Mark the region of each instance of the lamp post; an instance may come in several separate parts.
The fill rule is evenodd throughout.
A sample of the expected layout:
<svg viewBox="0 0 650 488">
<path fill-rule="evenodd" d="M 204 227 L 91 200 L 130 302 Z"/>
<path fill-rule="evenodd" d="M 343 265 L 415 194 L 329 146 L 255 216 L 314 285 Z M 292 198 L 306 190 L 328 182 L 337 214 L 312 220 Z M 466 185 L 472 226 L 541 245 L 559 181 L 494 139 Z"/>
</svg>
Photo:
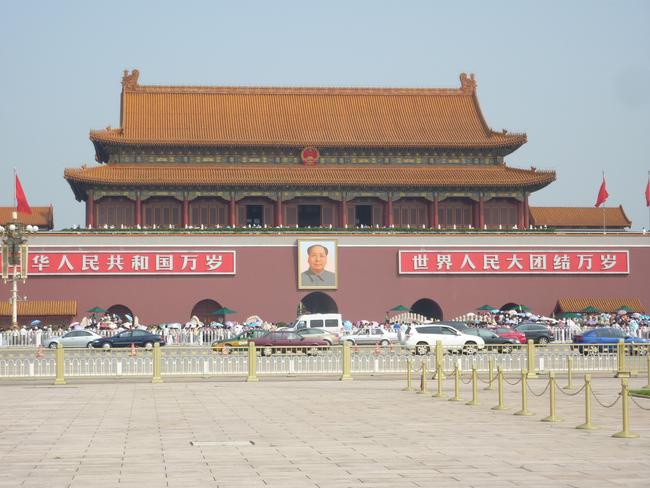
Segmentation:
<svg viewBox="0 0 650 488">
<path fill-rule="evenodd" d="M 12 283 L 11 296 L 10 301 L 12 305 L 12 328 L 18 328 L 17 315 L 18 289 L 17 283 L 21 278 L 24 284 L 27 278 L 28 270 L 28 255 L 27 234 L 33 233 L 38 231 L 38 226 L 24 225 L 17 221 L 17 212 L 12 212 L 12 221 L 6 224 L 6 227 L 0 225 L 0 233 L 2 237 L 2 277 L 5 285 L 10 279 Z"/>
</svg>

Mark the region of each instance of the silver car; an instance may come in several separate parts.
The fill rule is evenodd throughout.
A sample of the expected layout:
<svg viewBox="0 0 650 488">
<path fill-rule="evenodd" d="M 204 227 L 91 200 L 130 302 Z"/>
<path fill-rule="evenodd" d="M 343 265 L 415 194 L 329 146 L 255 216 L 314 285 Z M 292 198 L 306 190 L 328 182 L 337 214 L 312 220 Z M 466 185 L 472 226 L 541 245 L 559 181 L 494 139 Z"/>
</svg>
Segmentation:
<svg viewBox="0 0 650 488">
<path fill-rule="evenodd" d="M 386 346 L 390 343 L 398 342 L 398 338 L 397 333 L 387 331 L 381 328 L 364 328 L 353 334 L 345 335 L 341 337 L 341 341 L 346 341 L 352 344 L 367 345 L 374 345 L 378 343 L 382 346 Z"/>
<path fill-rule="evenodd" d="M 49 348 L 57 348 L 59 343 L 61 343 L 63 347 L 73 347 L 84 348 L 91 347 L 89 344 L 93 341 L 102 337 L 102 336 L 94 332 L 87 330 L 73 330 L 60 337 L 55 337 L 46 341 L 44 345 Z"/>
<path fill-rule="evenodd" d="M 330 345 L 335 345 L 339 344 L 339 336 L 328 331 L 323 329 L 315 328 L 307 328 L 296 331 L 302 336 L 312 339 L 322 339 L 326 341 Z"/>
</svg>

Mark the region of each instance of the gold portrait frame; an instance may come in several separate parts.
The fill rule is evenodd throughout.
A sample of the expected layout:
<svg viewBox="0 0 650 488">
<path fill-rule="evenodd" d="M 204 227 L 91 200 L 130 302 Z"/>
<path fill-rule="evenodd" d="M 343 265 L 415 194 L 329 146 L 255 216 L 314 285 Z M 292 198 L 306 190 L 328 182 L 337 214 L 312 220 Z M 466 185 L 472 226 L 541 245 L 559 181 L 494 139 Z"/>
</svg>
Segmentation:
<svg viewBox="0 0 650 488">
<path fill-rule="evenodd" d="M 313 290 L 338 289 L 338 241 L 335 239 L 298 239 L 297 244 L 297 277 L 298 289 L 303 290 Z M 317 275 L 312 272 L 308 260 L 308 249 L 313 246 L 320 246 L 327 250 L 327 262 L 323 272 Z"/>
</svg>

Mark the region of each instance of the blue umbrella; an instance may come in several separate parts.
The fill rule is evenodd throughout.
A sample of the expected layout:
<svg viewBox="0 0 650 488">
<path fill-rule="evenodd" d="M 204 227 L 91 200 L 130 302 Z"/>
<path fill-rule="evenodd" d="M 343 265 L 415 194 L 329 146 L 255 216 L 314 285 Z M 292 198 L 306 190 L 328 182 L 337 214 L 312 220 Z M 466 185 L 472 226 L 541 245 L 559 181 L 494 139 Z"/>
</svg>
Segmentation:
<svg viewBox="0 0 650 488">
<path fill-rule="evenodd" d="M 40 320 L 34 320 L 29 324 L 32 326 L 36 326 L 42 323 L 41 322 Z"/>
<path fill-rule="evenodd" d="M 133 319 L 131 315 L 127 314 L 123 315 L 131 322 L 133 321 Z"/>
</svg>

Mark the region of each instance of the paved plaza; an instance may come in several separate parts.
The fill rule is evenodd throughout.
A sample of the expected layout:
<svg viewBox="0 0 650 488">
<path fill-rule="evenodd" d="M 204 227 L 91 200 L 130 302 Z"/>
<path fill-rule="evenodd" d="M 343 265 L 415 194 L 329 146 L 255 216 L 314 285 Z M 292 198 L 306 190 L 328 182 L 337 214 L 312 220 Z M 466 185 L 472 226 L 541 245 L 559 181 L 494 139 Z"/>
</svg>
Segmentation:
<svg viewBox="0 0 650 488">
<path fill-rule="evenodd" d="M 487 487 L 534 486 L 545 487 L 648 486 L 647 459 L 650 452 L 650 413 L 631 403 L 631 430 L 641 435 L 638 439 L 615 439 L 610 436 L 621 429 L 621 401 L 608 410 L 594 403 L 594 420 L 602 429 L 588 432 L 573 428 L 584 421 L 584 394 L 569 397 L 558 392 L 558 413 L 565 422 L 547 424 L 539 420 L 548 415 L 548 396 L 529 399 L 533 417 L 513 416 L 520 406 L 520 386 L 506 385 L 508 411 L 492 411 L 497 402 L 496 391 L 479 390 L 480 406 L 464 405 L 472 397 L 468 385 L 463 385 L 463 403 L 400 390 L 406 385 L 403 379 L 357 378 L 346 383 L 330 379 L 261 378 L 260 383 L 246 383 L 240 378 L 232 380 L 168 381 L 161 385 L 135 380 L 104 381 L 74 381 L 62 387 L 43 382 L 0 382 L 5 415 L 0 421 L 0 487 L 325 487 Z M 610 377 L 594 378 L 594 390 L 604 404 L 614 402 L 621 382 Z M 531 380 L 531 389 L 541 393 L 547 379 Z M 632 387 L 644 386 L 646 378 L 633 378 Z M 449 397 L 454 384 L 447 379 L 445 387 Z M 650 400 L 638 400 L 639 404 L 650 409 Z"/>
</svg>

